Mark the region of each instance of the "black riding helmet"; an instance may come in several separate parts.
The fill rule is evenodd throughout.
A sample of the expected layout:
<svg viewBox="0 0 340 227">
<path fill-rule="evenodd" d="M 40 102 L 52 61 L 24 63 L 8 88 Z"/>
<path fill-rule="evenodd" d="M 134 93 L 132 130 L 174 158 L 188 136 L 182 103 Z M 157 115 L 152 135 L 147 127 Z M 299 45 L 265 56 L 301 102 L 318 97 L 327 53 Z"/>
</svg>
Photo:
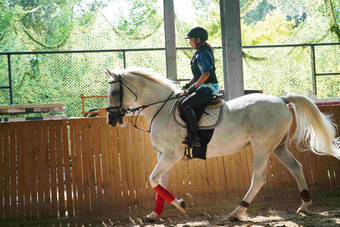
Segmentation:
<svg viewBox="0 0 340 227">
<path fill-rule="evenodd" d="M 191 38 L 200 38 L 200 39 L 202 43 L 206 41 L 207 39 L 208 41 L 208 33 L 204 28 L 200 27 L 195 27 L 191 29 L 187 35 L 186 39 Z"/>
</svg>

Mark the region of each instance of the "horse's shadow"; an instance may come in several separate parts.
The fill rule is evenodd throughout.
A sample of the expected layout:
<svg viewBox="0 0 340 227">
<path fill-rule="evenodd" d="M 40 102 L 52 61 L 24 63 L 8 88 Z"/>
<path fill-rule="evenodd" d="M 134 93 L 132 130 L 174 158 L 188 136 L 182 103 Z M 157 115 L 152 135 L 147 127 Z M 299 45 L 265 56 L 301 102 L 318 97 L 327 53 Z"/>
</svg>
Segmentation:
<svg viewBox="0 0 340 227">
<path fill-rule="evenodd" d="M 246 216 L 243 220 L 235 222 L 227 221 L 223 221 L 214 224 L 220 226 L 264 226 L 295 226 L 308 226 L 312 227 L 319 226 L 340 226 L 340 209 L 329 211 L 317 211 L 305 213 L 287 213 L 275 214 L 260 216 Z"/>
<path fill-rule="evenodd" d="M 154 223 L 140 223 L 140 226 L 157 226 L 161 225 L 166 226 L 231 226 L 262 226 L 266 227 L 273 226 L 305 226 L 309 227 L 330 226 L 340 226 L 340 209 L 336 209 L 331 211 L 315 211 L 307 213 L 295 213 L 290 211 L 285 213 L 283 212 L 277 212 L 274 210 L 264 215 L 258 214 L 245 215 L 243 219 L 239 221 L 230 221 L 223 218 L 221 213 L 218 214 L 214 213 L 205 213 L 198 215 L 184 215 L 174 216 L 162 218 Z"/>
<path fill-rule="evenodd" d="M 285 220 L 291 221 L 299 225 L 306 226 L 340 226 L 340 209 L 335 209 L 337 210 L 327 211 L 323 211 L 315 212 L 317 211 L 312 212 L 295 214 L 287 214 L 285 218 Z"/>
</svg>

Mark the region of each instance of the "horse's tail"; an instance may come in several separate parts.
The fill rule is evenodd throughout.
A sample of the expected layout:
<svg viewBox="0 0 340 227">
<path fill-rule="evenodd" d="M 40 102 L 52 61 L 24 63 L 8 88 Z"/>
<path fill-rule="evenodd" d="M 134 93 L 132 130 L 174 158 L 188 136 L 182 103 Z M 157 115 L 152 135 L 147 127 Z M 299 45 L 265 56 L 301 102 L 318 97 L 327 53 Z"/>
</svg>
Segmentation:
<svg viewBox="0 0 340 227">
<path fill-rule="evenodd" d="M 290 102 L 294 104 L 293 107 L 295 111 L 296 121 L 296 131 L 291 139 L 296 141 L 296 145 L 299 150 L 303 150 L 301 146 L 304 145 L 309 149 L 315 153 L 321 155 L 331 155 L 340 160 L 340 137 L 336 138 L 336 125 L 332 122 L 330 117 L 320 112 L 314 102 L 310 99 L 304 96 L 300 95 L 295 95 L 289 94 L 282 98 L 287 102 Z M 304 141 L 309 141 L 309 144 Z"/>
</svg>

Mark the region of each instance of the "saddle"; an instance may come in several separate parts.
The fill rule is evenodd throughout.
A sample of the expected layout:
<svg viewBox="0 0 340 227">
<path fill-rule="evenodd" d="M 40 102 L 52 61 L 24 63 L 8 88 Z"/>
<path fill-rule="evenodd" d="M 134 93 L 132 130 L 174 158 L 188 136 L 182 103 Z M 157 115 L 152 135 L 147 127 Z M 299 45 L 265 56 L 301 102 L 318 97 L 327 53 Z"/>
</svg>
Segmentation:
<svg viewBox="0 0 340 227">
<path fill-rule="evenodd" d="M 194 109 L 198 123 L 199 129 L 202 130 L 212 129 L 218 126 L 222 118 L 223 112 L 221 109 L 223 106 L 225 102 L 221 93 L 220 95 L 216 96 L 210 101 L 204 105 L 196 107 Z M 173 108 L 173 114 L 175 121 L 182 127 L 187 129 L 187 125 L 185 121 L 184 115 L 182 114 L 181 103 L 185 97 L 184 97 L 180 99 L 174 104 L 176 108 Z"/>
<path fill-rule="evenodd" d="M 223 99 L 223 95 L 216 96 L 209 102 L 204 105 L 199 106 L 194 109 L 198 122 L 200 138 L 201 138 L 201 147 L 194 147 L 191 149 L 187 147 L 185 148 L 184 157 L 187 161 L 193 158 L 197 158 L 205 160 L 206 156 L 207 146 L 213 136 L 214 128 L 218 126 L 221 121 L 223 113 L 222 109 L 225 103 Z M 184 97 L 176 101 L 173 107 L 172 110 L 175 121 L 183 128 L 187 128 L 187 125 L 185 121 L 184 114 L 182 114 L 181 103 L 185 97 Z"/>
</svg>

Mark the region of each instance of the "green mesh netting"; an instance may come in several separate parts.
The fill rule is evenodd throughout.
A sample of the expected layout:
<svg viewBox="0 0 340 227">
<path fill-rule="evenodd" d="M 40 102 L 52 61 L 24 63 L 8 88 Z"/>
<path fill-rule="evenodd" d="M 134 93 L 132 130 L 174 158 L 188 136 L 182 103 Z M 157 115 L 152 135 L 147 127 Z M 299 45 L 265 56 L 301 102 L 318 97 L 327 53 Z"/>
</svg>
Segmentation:
<svg viewBox="0 0 340 227">
<path fill-rule="evenodd" d="M 104 68 L 124 68 L 123 57 L 125 53 L 126 66 L 137 66 L 149 68 L 166 77 L 165 51 L 128 51 L 126 52 L 86 53 L 58 54 L 11 55 L 12 73 L 12 83 L 14 90 L 14 104 L 46 103 L 59 102 L 66 104 L 66 116 L 81 116 L 81 94 L 87 96 L 96 95 L 107 95 L 107 78 L 103 72 Z M 280 0 L 243 0 L 241 6 L 242 45 L 330 43 L 338 43 L 340 34 L 331 0 L 296 0 L 292 1 Z M 99 9 L 88 25 L 82 26 L 73 26 L 69 33 L 57 45 L 49 46 L 33 31 L 26 29 L 19 20 L 12 20 L 10 27 L 0 39 L 0 51 L 85 50 L 135 48 L 164 48 L 164 34 L 163 17 L 146 27 L 138 34 L 130 35 L 116 28 L 107 19 Z M 301 47 L 257 48 L 243 48 L 244 56 L 243 60 L 245 89 L 261 89 L 265 94 L 282 95 L 285 91 L 306 95 L 313 87 L 311 59 L 311 47 Z M 206 9 L 196 8 L 197 16 L 193 23 L 183 22 L 176 16 L 176 42 L 178 47 L 188 47 L 188 41 L 184 39 L 188 30 L 195 25 L 205 26 L 210 32 L 209 42 L 215 46 L 221 46 L 219 18 L 219 0 L 210 1 L 194 0 L 194 4 L 200 2 L 201 6 Z M 340 45 L 331 46 L 315 46 L 316 73 L 333 73 L 340 72 Z M 318 98 L 340 98 L 340 77 L 337 75 L 317 76 L 317 92 Z M 191 78 L 189 62 L 194 50 L 177 50 L 177 63 L 178 79 L 187 79 Z M 8 71 L 7 56 L 0 55 L 0 86 L 8 86 Z M 218 79 L 223 87 L 222 62 L 222 49 L 215 49 L 215 55 Z M 85 102 L 85 111 L 95 108 L 106 106 L 106 99 L 92 99 Z M 0 89 L 0 105 L 9 105 L 9 91 L 5 89 Z"/>
<path fill-rule="evenodd" d="M 312 78 L 311 51 L 311 47 L 291 47 L 287 48 L 276 48 L 244 49 L 244 53 L 248 56 L 244 56 L 244 72 L 245 86 L 257 89 L 263 89 L 265 93 L 280 95 L 285 91 L 292 93 L 307 94 L 309 90 L 313 89 Z M 281 37 L 280 44 L 336 43 L 339 43 L 339 28 L 335 18 L 332 6 L 331 1 L 303 0 L 295 1 L 273 0 L 267 1 L 275 8 L 271 11 L 271 15 L 276 14 L 276 20 L 272 17 L 272 22 L 277 24 L 291 22 L 294 29 Z M 315 46 L 316 66 L 316 73 L 340 73 L 340 44 L 333 46 Z M 318 98 L 340 98 L 340 78 L 337 74 L 332 76 L 317 76 L 317 92 Z M 253 1 L 253 10 L 260 1 Z M 264 19 L 261 24 L 268 27 Z M 283 29 L 283 25 L 277 29 Z M 247 15 L 245 11 L 242 15 Z"/>
<path fill-rule="evenodd" d="M 108 79 L 104 73 L 105 68 L 124 68 L 123 56 L 123 52 L 108 52 L 106 53 L 81 53 L 59 54 L 13 55 L 11 57 L 14 104 L 48 103 L 57 102 L 65 103 L 66 109 L 66 114 L 68 117 L 75 116 L 81 116 L 82 104 L 80 95 L 91 96 L 107 95 L 107 83 Z M 150 48 L 150 43 L 155 43 L 151 48 L 164 47 L 164 42 L 159 42 L 159 37 L 164 37 L 164 30 L 161 22 L 152 32 L 152 36 L 148 35 L 145 37 L 129 37 L 125 34 L 113 28 L 102 13 L 99 11 L 89 24 L 82 26 L 73 27 L 70 33 L 61 43 L 56 46 L 51 47 L 41 42 L 32 32 L 28 32 L 18 20 L 13 21 L 10 31 L 6 35 L 1 41 L 2 51 L 29 51 L 54 50 L 60 51 L 67 50 L 90 50 L 136 48 Z M 126 67 L 135 66 L 151 68 L 165 76 L 166 72 L 165 67 L 165 51 L 134 51 L 125 53 Z M 0 56 L 1 61 L 0 66 L 0 82 L 1 86 L 8 86 L 8 81 L 7 56 Z M 95 108 L 101 108 L 106 107 L 107 103 L 106 99 L 86 99 L 85 104 L 85 111 Z M 9 104 L 9 94 L 8 90 L 1 89 L 0 104 L 5 105 Z"/>
<path fill-rule="evenodd" d="M 251 0 L 243 2 L 241 10 L 241 24 L 243 51 L 243 61 L 244 83 L 245 89 L 254 89 L 263 90 L 264 94 L 281 95 L 285 92 L 301 94 L 307 95 L 313 87 L 311 47 L 257 48 L 248 48 L 245 46 L 256 45 L 281 44 L 304 44 L 327 43 L 340 43 L 340 37 L 339 26 L 335 17 L 332 1 L 304 0 Z M 315 46 L 315 63 L 316 73 L 340 73 L 340 45 L 333 45 L 331 46 Z M 340 75 L 331 75 L 329 76 L 317 76 L 317 95 L 319 99 L 340 97 Z M 211 1 L 206 7 L 211 15 L 218 14 L 218 1 Z M 218 75 L 221 75 L 222 70 L 221 51 L 217 50 L 215 51 Z M 215 46 L 221 46 L 220 33 L 216 32 L 209 41 Z M 185 67 L 185 62 L 177 61 L 180 65 L 178 69 L 180 75 L 190 74 L 190 69 Z M 181 34 L 185 34 L 185 29 L 182 24 L 176 24 L 177 33 Z M 208 30 L 215 30 L 219 22 L 210 22 Z M 205 26 L 209 18 L 198 19 L 198 25 Z M 181 40 L 177 40 L 178 45 L 185 45 L 185 41 Z M 190 56 L 190 52 L 186 51 L 182 51 L 184 56 Z M 223 78 L 219 77 L 219 81 L 223 84 Z"/>
</svg>

